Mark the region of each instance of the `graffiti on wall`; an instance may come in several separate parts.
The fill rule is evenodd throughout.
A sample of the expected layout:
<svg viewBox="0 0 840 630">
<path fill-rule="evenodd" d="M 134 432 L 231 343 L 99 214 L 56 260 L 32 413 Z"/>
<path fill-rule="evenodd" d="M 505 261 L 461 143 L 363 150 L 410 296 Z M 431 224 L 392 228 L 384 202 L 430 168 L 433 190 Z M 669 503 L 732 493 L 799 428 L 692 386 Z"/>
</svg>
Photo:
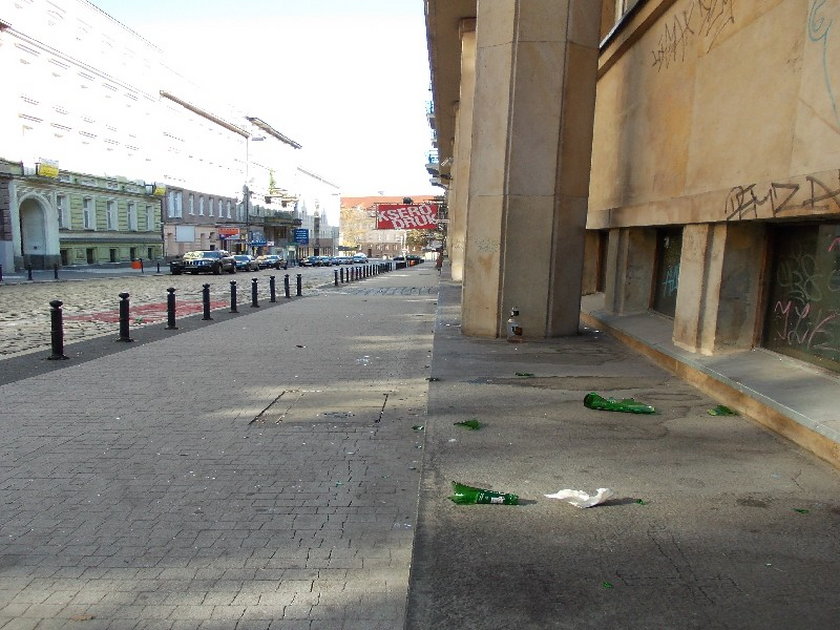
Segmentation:
<svg viewBox="0 0 840 630">
<path fill-rule="evenodd" d="M 796 232 L 781 246 L 774 262 L 775 271 L 771 288 L 772 299 L 767 344 L 771 349 L 786 352 L 793 350 L 815 358 L 836 362 L 840 354 L 840 249 L 834 225 L 823 227 L 810 238 L 804 238 Z"/>
<path fill-rule="evenodd" d="M 806 176 L 803 182 L 773 182 L 765 186 L 753 184 L 735 186 L 728 192 L 724 205 L 724 216 L 727 221 L 777 217 L 786 213 L 792 216 L 815 211 L 827 212 L 840 211 L 840 170 L 837 170 L 837 181 L 826 182 L 814 176 Z"/>
<path fill-rule="evenodd" d="M 829 61 L 832 57 L 829 51 L 831 29 L 833 21 L 827 13 L 826 0 L 813 0 L 808 17 L 808 36 L 811 41 L 821 46 L 821 59 L 823 74 L 823 79 L 836 124 L 840 127 L 840 113 L 835 96 L 831 73 L 829 67 Z"/>
<path fill-rule="evenodd" d="M 676 11 L 672 19 L 666 21 L 656 46 L 651 52 L 653 59 L 652 64 L 658 71 L 684 61 L 689 46 L 700 38 L 703 42 L 707 53 L 711 49 L 722 32 L 731 24 L 735 24 L 734 11 L 734 0 L 689 0 L 688 8 Z"/>
</svg>

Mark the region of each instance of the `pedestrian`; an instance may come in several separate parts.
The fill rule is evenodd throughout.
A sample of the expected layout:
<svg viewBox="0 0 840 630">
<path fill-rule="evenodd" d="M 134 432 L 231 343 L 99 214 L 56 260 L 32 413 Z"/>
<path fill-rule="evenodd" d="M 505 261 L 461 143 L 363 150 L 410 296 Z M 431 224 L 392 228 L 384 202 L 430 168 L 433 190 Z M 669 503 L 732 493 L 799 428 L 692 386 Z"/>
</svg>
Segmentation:
<svg viewBox="0 0 840 630">
<path fill-rule="evenodd" d="M 438 254 L 435 265 L 436 268 L 439 272 L 440 274 L 442 268 L 443 262 L 443 250 L 439 248 L 438 253 Z"/>
</svg>

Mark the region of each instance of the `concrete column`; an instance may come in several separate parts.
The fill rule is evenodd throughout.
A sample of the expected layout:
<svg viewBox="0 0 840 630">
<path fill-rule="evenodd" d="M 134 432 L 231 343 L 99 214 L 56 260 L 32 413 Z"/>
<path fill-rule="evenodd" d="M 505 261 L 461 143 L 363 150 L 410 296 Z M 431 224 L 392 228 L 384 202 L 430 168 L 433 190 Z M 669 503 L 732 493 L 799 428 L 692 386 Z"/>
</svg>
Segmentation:
<svg viewBox="0 0 840 630">
<path fill-rule="evenodd" d="M 615 314 L 629 314 L 647 311 L 650 305 L 656 254 L 656 230 L 649 228 L 618 228 L 610 231 L 606 266 L 607 270 L 604 309 Z"/>
<path fill-rule="evenodd" d="M 764 226 L 758 222 L 687 225 L 684 229 L 673 338 L 675 345 L 690 351 L 707 355 L 749 349 L 754 345 L 759 318 L 760 282 L 766 242 Z"/>
<path fill-rule="evenodd" d="M 477 8 L 476 47 L 476 76 L 463 289 L 463 329 L 466 334 L 495 337 L 501 335 L 509 308 L 519 306 L 526 337 L 539 338 L 578 333 L 583 249 L 588 190 L 601 3 L 584 0 L 479 0 Z"/>
<path fill-rule="evenodd" d="M 448 251 L 450 259 L 452 279 L 459 282 L 463 280 L 469 187 L 470 157 L 472 146 L 472 134 L 475 80 L 475 53 L 476 39 L 474 19 L 460 21 L 461 50 L 460 93 L 456 117 L 456 131 L 453 155 L 453 163 L 450 172 L 452 177 L 449 208 Z"/>
</svg>

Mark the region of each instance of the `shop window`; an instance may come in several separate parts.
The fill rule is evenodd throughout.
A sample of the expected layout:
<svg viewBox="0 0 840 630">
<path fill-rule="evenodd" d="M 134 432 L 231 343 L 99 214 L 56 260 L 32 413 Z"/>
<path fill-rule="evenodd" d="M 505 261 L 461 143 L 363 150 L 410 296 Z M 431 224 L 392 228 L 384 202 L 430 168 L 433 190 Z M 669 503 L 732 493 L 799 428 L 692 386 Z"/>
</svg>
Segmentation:
<svg viewBox="0 0 840 630">
<path fill-rule="evenodd" d="M 109 248 L 109 261 L 112 262 L 116 262 L 117 260 L 117 249 L 113 248 Z"/>
<path fill-rule="evenodd" d="M 657 230 L 656 270 L 652 309 L 670 317 L 674 317 L 676 308 L 682 243 L 682 228 L 669 228 Z"/>
<path fill-rule="evenodd" d="M 771 238 L 771 262 L 768 289 L 768 299 L 763 334 L 763 345 L 769 349 L 840 373 L 840 223 L 818 225 L 786 226 L 773 231 Z"/>
<path fill-rule="evenodd" d="M 66 249 L 59 249 L 60 258 L 60 262 L 61 266 L 67 266 L 70 264 L 69 261 L 70 260 L 69 251 Z"/>
<path fill-rule="evenodd" d="M 86 261 L 88 264 L 92 264 L 96 262 L 96 252 L 95 248 L 86 248 Z"/>
</svg>

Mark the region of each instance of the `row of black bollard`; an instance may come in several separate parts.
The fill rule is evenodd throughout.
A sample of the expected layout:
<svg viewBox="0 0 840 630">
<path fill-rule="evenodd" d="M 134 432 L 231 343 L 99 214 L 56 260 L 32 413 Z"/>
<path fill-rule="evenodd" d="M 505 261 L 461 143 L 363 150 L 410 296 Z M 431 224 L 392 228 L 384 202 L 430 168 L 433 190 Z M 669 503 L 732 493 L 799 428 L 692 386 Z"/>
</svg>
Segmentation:
<svg viewBox="0 0 840 630">
<path fill-rule="evenodd" d="M 47 359 L 52 360 L 69 359 L 64 353 L 63 313 L 61 309 L 63 302 L 59 300 L 54 300 L 49 303 L 51 308 L 50 318 L 51 324 L 51 354 Z M 130 333 L 130 294 L 124 292 L 119 294 L 119 336 L 115 341 L 122 342 L 133 342 Z M 167 330 L 177 330 L 176 319 L 176 288 L 170 287 L 167 291 Z M 210 294 L 210 284 L 203 284 L 202 293 L 203 321 L 212 320 Z M 237 281 L 230 281 L 230 313 L 237 313 Z M 258 293 L 258 278 L 253 278 L 251 296 L 252 300 L 251 307 L 259 308 Z M 276 303 L 276 293 L 275 276 L 269 276 L 270 302 Z M 290 298 L 290 285 L 289 274 L 284 275 L 284 290 L 286 298 Z M 302 296 L 302 274 L 297 274 L 297 296 Z M 30 275 L 32 268 L 28 268 Z M 57 265 L 55 273 L 57 277 Z"/>
</svg>

